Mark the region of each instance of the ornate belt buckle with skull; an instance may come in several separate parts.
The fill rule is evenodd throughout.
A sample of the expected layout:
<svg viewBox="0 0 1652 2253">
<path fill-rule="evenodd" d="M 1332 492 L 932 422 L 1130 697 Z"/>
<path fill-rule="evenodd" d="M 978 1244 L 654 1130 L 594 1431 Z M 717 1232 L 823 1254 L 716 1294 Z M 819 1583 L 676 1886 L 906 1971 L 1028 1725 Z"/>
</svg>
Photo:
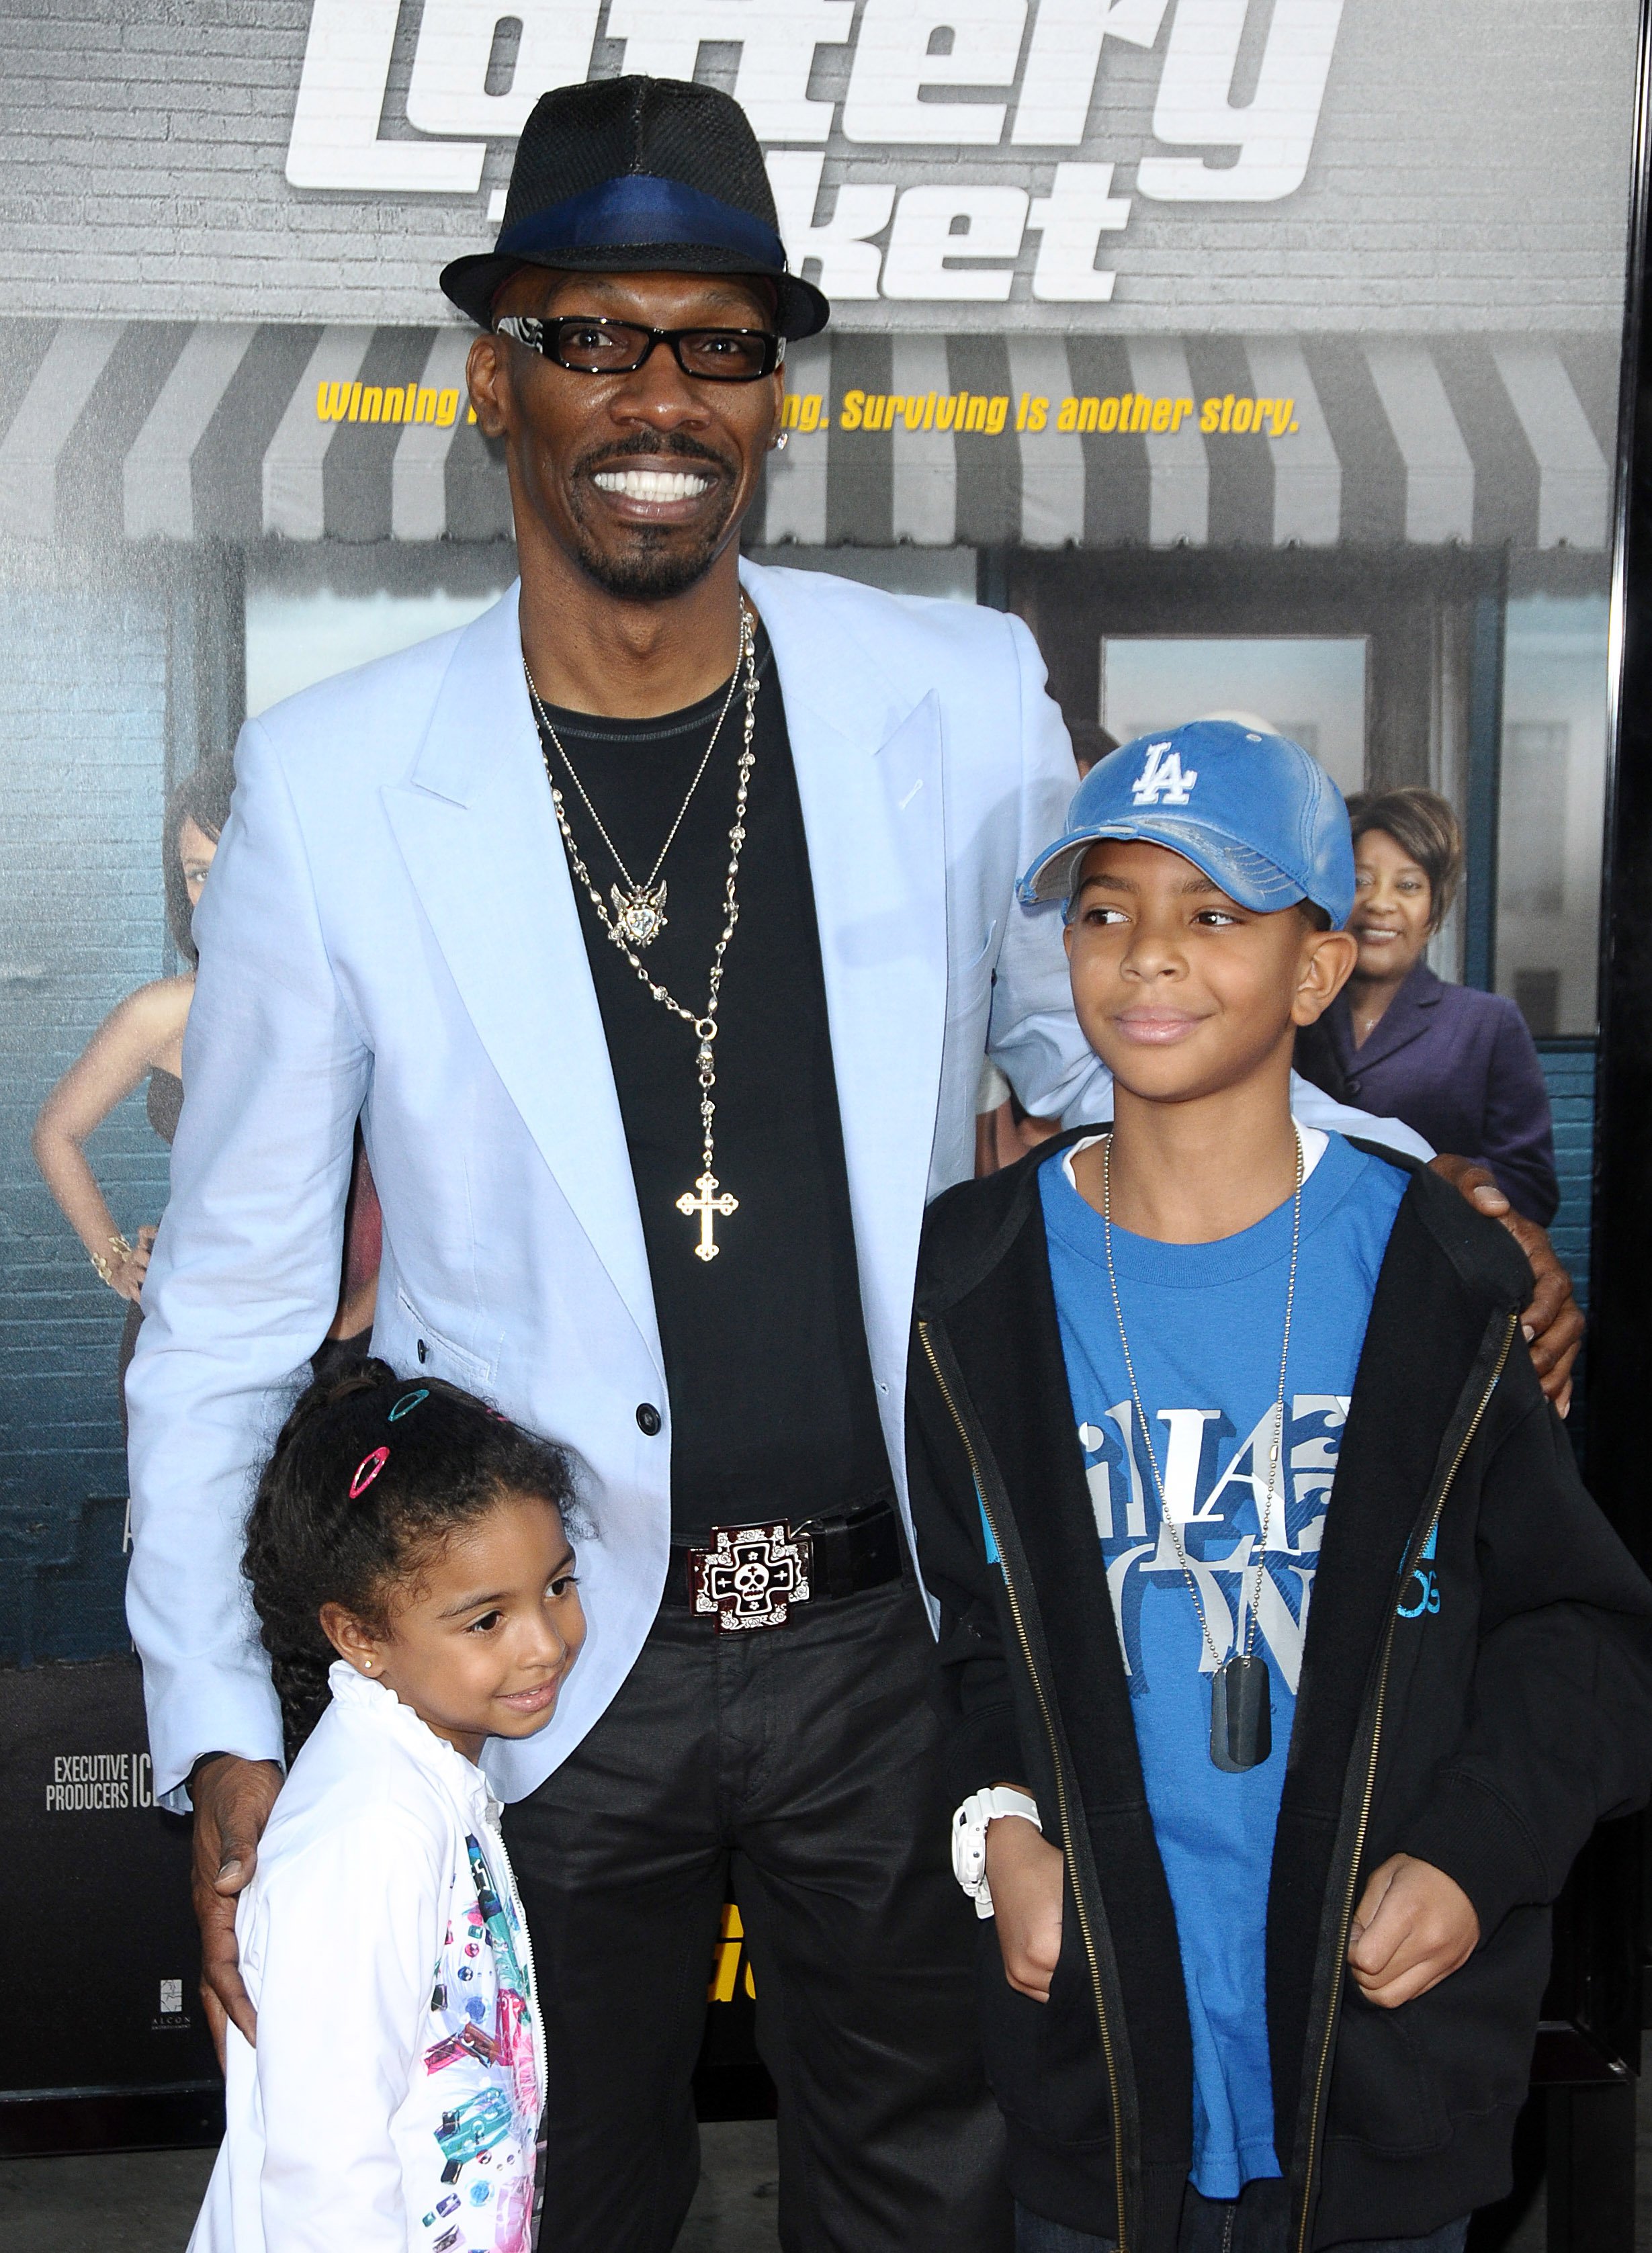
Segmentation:
<svg viewBox="0 0 1652 2253">
<path fill-rule="evenodd" d="M 688 1569 L 693 1609 L 698 1615 L 715 1615 L 720 1631 L 783 1627 L 792 1604 L 806 1601 L 811 1595 L 812 1543 L 808 1533 L 795 1532 L 784 1520 L 775 1524 L 714 1528 L 710 1547 L 690 1552 Z"/>
</svg>

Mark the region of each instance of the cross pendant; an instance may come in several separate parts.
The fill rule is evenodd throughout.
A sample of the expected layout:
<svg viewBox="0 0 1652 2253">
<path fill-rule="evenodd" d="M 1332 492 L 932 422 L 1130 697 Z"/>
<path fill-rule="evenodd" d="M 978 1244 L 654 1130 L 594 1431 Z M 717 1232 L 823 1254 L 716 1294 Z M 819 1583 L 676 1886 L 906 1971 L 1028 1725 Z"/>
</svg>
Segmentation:
<svg viewBox="0 0 1652 2253">
<path fill-rule="evenodd" d="M 728 1193 L 715 1194 L 719 1186 L 716 1177 L 708 1170 L 697 1177 L 698 1197 L 686 1192 L 676 1200 L 677 1209 L 687 1217 L 699 1216 L 701 1225 L 700 1241 L 694 1247 L 695 1256 L 707 1262 L 717 1257 L 720 1248 L 713 1237 L 714 1216 L 728 1217 L 738 1209 L 739 1200 Z"/>
</svg>

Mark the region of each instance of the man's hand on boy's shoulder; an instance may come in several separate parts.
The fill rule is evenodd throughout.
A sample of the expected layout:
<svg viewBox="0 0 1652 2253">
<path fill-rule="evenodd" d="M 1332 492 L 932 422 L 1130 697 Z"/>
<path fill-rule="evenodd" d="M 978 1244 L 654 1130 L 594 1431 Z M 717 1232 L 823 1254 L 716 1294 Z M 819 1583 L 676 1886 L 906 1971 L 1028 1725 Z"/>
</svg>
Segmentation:
<svg viewBox="0 0 1652 2253">
<path fill-rule="evenodd" d="M 1354 1919 L 1347 1957 L 1353 1977 L 1367 2000 L 1383 2008 L 1394 2008 L 1428 1991 L 1466 1963 L 1480 1942 L 1480 1920 L 1467 1894 L 1447 1874 L 1426 1861 L 1401 1853 L 1391 1857 L 1371 1874 Z"/>
<path fill-rule="evenodd" d="M 1572 1369 L 1583 1339 L 1586 1321 L 1576 1302 L 1571 1278 L 1555 1255 L 1546 1231 L 1515 1210 L 1488 1168 L 1460 1157 L 1441 1154 L 1432 1161 L 1432 1169 L 1459 1189 L 1476 1210 L 1501 1221 L 1514 1237 L 1532 1268 L 1535 1286 L 1532 1300 L 1523 1316 L 1523 1327 L 1542 1390 L 1563 1418 L 1569 1412 Z"/>
<path fill-rule="evenodd" d="M 1064 1866 L 1063 1853 L 1030 1823 L 1011 1815 L 991 1821 L 986 1832 L 986 1873 L 1007 1980 L 1016 1991 L 1038 2002 L 1046 2002 L 1061 1950 Z"/>
</svg>

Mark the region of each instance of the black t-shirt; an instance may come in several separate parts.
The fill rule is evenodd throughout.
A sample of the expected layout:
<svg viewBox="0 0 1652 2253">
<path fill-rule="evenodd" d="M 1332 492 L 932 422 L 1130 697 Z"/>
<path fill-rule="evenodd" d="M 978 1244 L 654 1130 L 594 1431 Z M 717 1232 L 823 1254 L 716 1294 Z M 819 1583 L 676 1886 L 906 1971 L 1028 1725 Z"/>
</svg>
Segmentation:
<svg viewBox="0 0 1652 2253">
<path fill-rule="evenodd" d="M 701 1545 L 714 1524 L 837 1515 L 870 1501 L 890 1482 L 865 1335 L 807 847 L 777 674 L 761 634 L 754 755 L 737 889 L 739 918 L 725 959 L 716 1055 L 714 1175 L 739 1210 L 714 1222 L 717 1258 L 699 1259 L 700 1221 L 676 1210 L 702 1170 L 696 1039 L 690 1027 L 652 999 L 575 882 L 582 926 L 614 1072 L 647 1247 L 674 1426 L 672 1467 L 673 1540 Z M 631 876 L 645 882 L 705 748 L 726 690 L 684 711 L 645 721 L 617 721 L 550 708 L 551 721 Z M 640 956 L 652 976 L 692 1012 L 703 1011 L 714 947 L 720 933 L 745 708 L 742 687 L 664 866 L 666 926 Z M 576 845 L 606 905 L 620 874 L 554 748 L 548 752 Z"/>
</svg>

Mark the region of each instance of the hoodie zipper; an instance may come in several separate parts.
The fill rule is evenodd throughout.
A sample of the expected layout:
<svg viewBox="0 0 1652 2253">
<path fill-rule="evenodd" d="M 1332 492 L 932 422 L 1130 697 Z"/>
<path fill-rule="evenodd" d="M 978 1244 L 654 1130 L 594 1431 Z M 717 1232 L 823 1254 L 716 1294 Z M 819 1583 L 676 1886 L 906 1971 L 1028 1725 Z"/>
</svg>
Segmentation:
<svg viewBox="0 0 1652 2253">
<path fill-rule="evenodd" d="M 1301 2207 L 1295 2242 L 1295 2253 L 1307 2253 L 1307 2233 L 1314 2200 L 1321 2115 L 1346 1966 L 1346 1955 L 1362 1857 L 1373 1801 L 1382 1737 L 1385 1698 L 1397 1616 L 1391 1607 L 1375 1689 L 1370 1746 L 1359 1816 L 1348 1869 L 1325 2026 L 1319 2053 L 1310 2116 Z M 1425 1521 L 1415 1530 L 1403 1561 L 1399 1584 L 1402 1589 L 1437 1526 L 1458 1471 L 1476 1433 L 1506 1364 L 1519 1316 L 1511 1314 L 1495 1367 Z"/>
<path fill-rule="evenodd" d="M 1014 1578 L 1005 1559 L 995 1513 L 988 1496 L 978 1452 L 936 1354 L 927 1320 L 920 1318 L 917 1326 L 930 1368 L 969 1461 L 978 1498 L 996 1548 L 1014 1627 L 1046 1732 L 1057 1796 L 1058 1815 L 1083 1944 L 1089 1969 L 1112 2113 L 1115 2187 L 1118 2217 L 1117 2253 L 1128 2253 L 1122 2110 L 1114 2047 L 1106 2011 L 1101 1970 L 1089 1911 L 1078 1880 L 1063 1766 L 1050 1703 L 1033 1656 Z"/>
<path fill-rule="evenodd" d="M 547 2061 L 544 2032 L 539 2001 L 531 1935 L 501 1825 L 488 1807 L 484 1813 L 484 1826 L 497 1845 L 500 1866 L 508 1881 L 521 1949 L 528 1992 L 527 1997 L 541 2119 L 547 2096 Z"/>
</svg>

